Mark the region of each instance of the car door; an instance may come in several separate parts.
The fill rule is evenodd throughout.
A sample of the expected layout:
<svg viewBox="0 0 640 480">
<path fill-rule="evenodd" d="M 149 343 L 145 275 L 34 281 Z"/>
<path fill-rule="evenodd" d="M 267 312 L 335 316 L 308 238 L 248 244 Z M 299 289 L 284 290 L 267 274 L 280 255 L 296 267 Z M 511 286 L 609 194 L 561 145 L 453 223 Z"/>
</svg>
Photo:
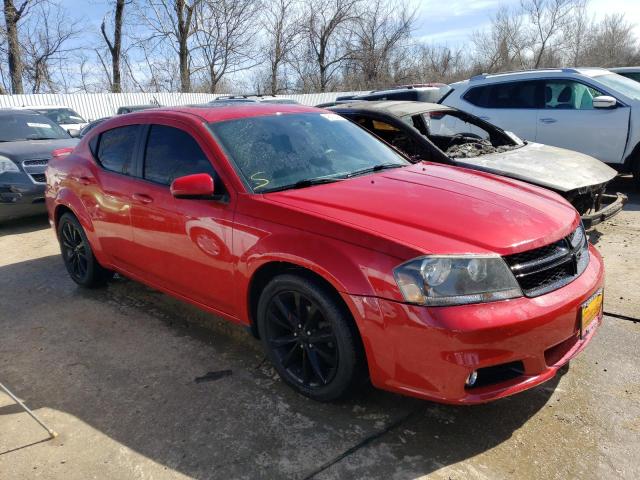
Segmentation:
<svg viewBox="0 0 640 480">
<path fill-rule="evenodd" d="M 136 182 L 132 195 L 133 200 L 131 214 L 136 254 L 138 258 L 137 271 L 154 283 L 192 300 L 228 314 L 234 314 L 233 261 L 230 249 L 233 230 L 233 203 L 228 192 L 212 164 L 213 156 L 205 153 L 204 142 L 196 138 L 187 125 L 155 123 L 147 127 L 146 140 L 142 154 L 141 177 Z M 176 199 L 171 195 L 170 184 L 175 178 L 196 173 L 206 173 L 213 176 L 217 193 L 215 199 Z"/>
<path fill-rule="evenodd" d="M 90 149 L 100 168 L 95 169 L 95 178 L 82 175 L 74 180 L 83 185 L 82 199 L 91 218 L 101 249 L 113 265 L 128 270 L 134 260 L 133 249 L 133 239 L 131 225 L 131 199 L 129 191 L 134 171 L 134 160 L 139 141 L 140 125 L 128 125 L 107 130 L 90 141 Z"/>
<path fill-rule="evenodd" d="M 521 138 L 527 140 L 535 140 L 537 125 L 537 111 L 542 103 L 542 84 L 538 81 L 512 81 L 476 86 L 469 89 L 462 97 L 463 103 L 460 107 L 463 111 L 474 114 L 484 120 L 500 127 L 505 130 L 513 132 Z M 471 105 L 469 109 L 464 103 Z"/>
<path fill-rule="evenodd" d="M 626 144 L 629 122 L 630 109 L 622 104 L 610 109 L 597 109 L 593 107 L 593 98 L 605 94 L 595 88 L 577 81 L 561 79 L 544 81 L 545 101 L 543 107 L 538 112 L 537 142 L 578 151 L 593 156 L 606 163 L 621 163 Z"/>
</svg>

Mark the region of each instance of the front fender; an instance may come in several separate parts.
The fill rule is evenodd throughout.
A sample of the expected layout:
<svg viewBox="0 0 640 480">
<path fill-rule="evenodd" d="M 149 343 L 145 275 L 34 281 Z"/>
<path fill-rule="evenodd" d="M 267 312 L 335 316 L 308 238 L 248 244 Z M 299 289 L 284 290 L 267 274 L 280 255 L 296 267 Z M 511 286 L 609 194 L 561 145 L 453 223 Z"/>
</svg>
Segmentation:
<svg viewBox="0 0 640 480">
<path fill-rule="evenodd" d="M 359 296 L 384 296 L 395 299 L 399 293 L 392 291 L 396 289 L 392 271 L 401 261 L 394 257 L 346 242 L 280 225 L 276 232 L 265 229 L 256 228 L 255 221 L 249 232 L 240 226 L 234 233 L 234 249 L 238 254 L 238 261 L 236 270 L 239 299 L 237 303 L 241 308 L 240 317 L 250 323 L 249 302 L 250 286 L 255 274 L 261 267 L 274 262 L 285 262 L 314 272 L 334 287 L 344 298 L 352 295 Z"/>
</svg>

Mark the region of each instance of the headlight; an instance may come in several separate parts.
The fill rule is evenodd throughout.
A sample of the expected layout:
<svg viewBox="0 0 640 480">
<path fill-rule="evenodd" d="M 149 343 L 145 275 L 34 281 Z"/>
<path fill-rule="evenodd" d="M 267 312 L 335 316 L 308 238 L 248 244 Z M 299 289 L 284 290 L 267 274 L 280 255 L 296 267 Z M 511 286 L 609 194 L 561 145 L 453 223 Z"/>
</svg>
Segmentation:
<svg viewBox="0 0 640 480">
<path fill-rule="evenodd" d="M 15 163 L 8 158 L 0 155 L 0 174 L 7 172 L 18 172 L 20 171 Z"/>
<path fill-rule="evenodd" d="M 407 303 L 435 306 L 457 305 L 488 302 L 513 298 L 522 296 L 522 292 L 509 268 L 500 256 L 482 256 L 469 255 L 465 256 L 430 256 L 420 257 L 400 265 L 394 271 L 394 278 Z"/>
</svg>

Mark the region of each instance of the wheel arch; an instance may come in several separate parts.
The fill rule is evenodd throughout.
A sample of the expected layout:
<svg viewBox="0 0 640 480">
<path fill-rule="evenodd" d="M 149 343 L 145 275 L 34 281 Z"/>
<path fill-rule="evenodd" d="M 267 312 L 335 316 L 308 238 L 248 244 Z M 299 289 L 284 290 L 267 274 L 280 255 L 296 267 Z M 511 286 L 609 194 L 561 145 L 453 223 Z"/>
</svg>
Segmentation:
<svg viewBox="0 0 640 480">
<path fill-rule="evenodd" d="M 292 274 L 297 275 L 312 281 L 320 286 L 344 311 L 348 316 L 359 337 L 359 331 L 350 307 L 337 286 L 320 274 L 311 269 L 299 264 L 288 261 L 272 260 L 263 264 L 256 269 L 250 279 L 247 291 L 247 309 L 251 332 L 256 338 L 260 338 L 257 326 L 257 308 L 261 292 L 270 281 L 278 276 L 285 274 Z"/>
</svg>

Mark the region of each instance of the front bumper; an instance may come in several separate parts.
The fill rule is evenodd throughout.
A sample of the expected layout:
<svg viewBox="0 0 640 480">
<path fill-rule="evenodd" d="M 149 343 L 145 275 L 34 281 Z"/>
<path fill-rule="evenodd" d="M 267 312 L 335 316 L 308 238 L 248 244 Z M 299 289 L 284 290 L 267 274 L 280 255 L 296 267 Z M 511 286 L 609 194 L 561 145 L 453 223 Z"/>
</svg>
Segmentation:
<svg viewBox="0 0 640 480">
<path fill-rule="evenodd" d="M 379 298 L 351 296 L 351 301 L 356 307 L 356 319 L 364 342 L 372 382 L 376 387 L 433 401 L 455 404 L 473 404 L 487 402 L 523 391 L 551 379 L 561 367 L 586 347 L 601 321 L 601 316 L 596 320 L 598 325 L 582 340 L 579 334 L 579 313 L 581 305 L 603 286 L 604 269 L 601 257 L 594 248 L 590 247 L 591 259 L 586 271 L 571 283 L 557 290 L 535 298 L 522 298 L 485 304 L 430 308 L 405 304 Z M 519 362 L 524 368 L 516 377 L 479 387 L 465 388 L 465 380 L 474 370 Z"/>
<path fill-rule="evenodd" d="M 45 184 L 38 183 L 34 183 L 28 175 L 22 172 L 16 173 L 11 172 L 0 175 L 0 222 L 16 218 L 24 217 L 46 213 L 46 209 L 44 196 Z"/>
<path fill-rule="evenodd" d="M 614 194 L 602 194 L 601 197 L 602 201 L 607 203 L 595 212 L 582 215 L 582 220 L 586 229 L 591 228 L 604 221 L 614 216 L 620 212 L 628 200 L 627 196 L 621 193 Z"/>
</svg>

